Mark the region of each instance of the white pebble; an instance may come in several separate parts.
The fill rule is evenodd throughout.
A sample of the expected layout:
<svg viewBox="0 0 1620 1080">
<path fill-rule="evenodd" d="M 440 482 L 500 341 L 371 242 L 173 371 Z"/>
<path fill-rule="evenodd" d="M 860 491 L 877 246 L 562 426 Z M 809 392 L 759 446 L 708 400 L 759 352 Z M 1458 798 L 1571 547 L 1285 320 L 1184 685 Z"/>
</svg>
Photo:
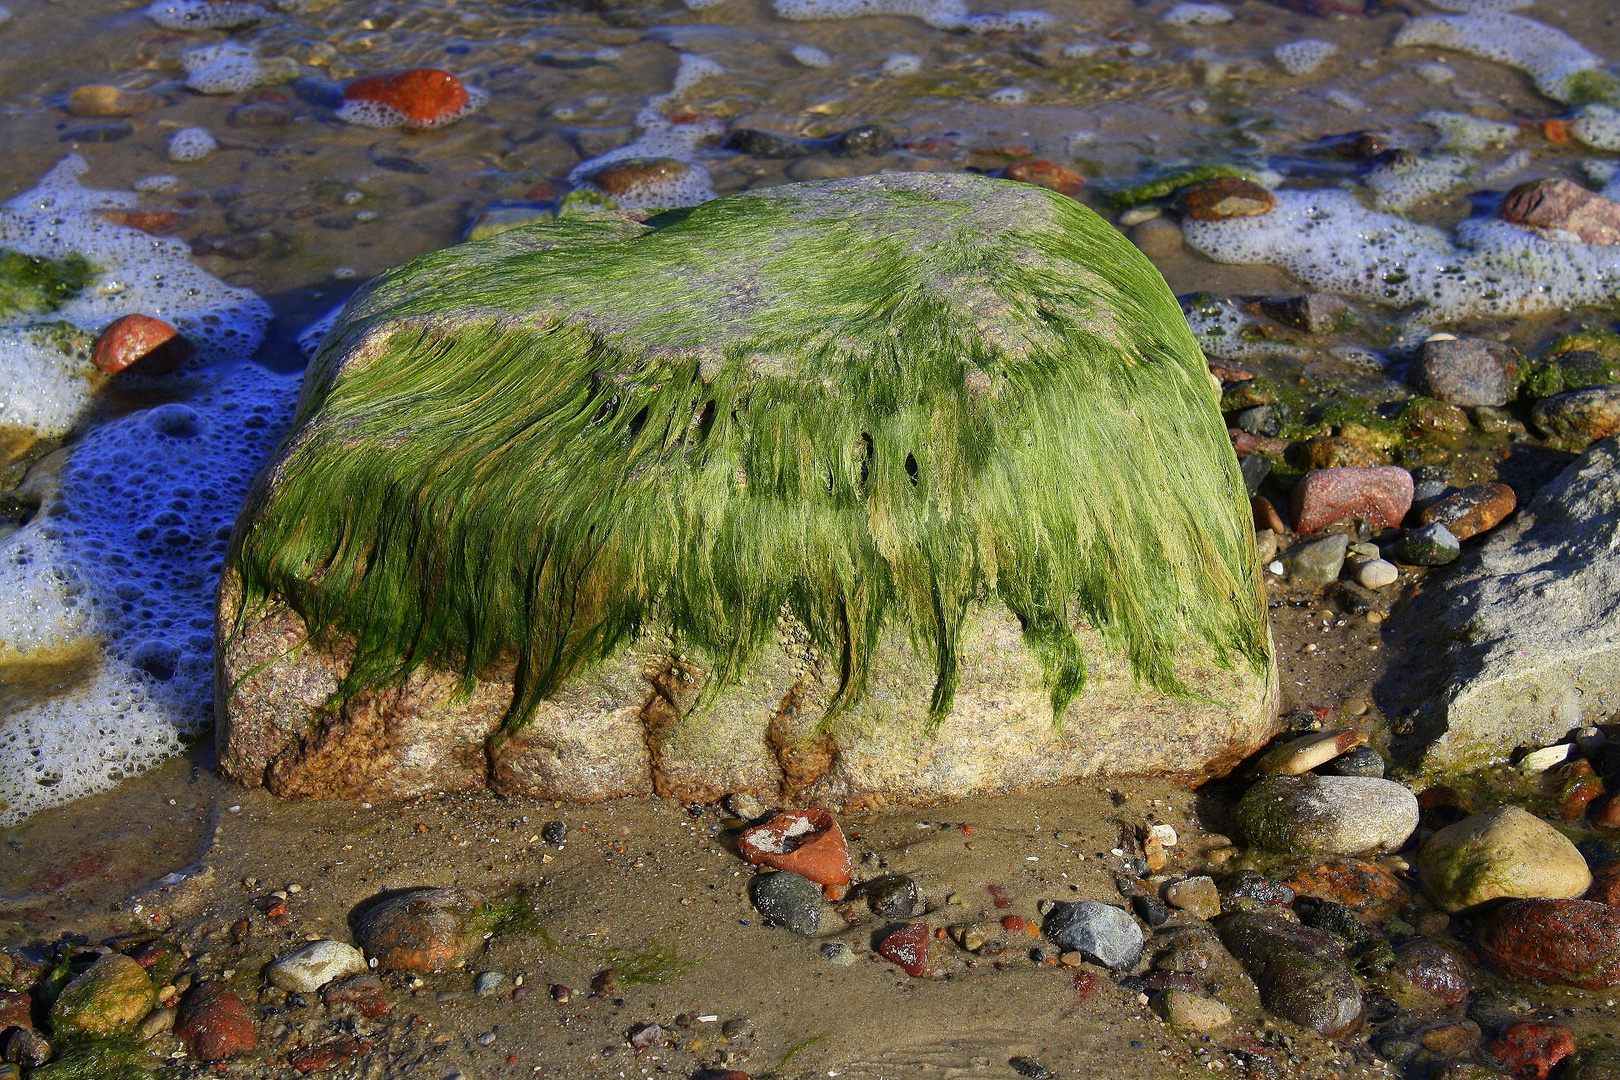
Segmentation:
<svg viewBox="0 0 1620 1080">
<path fill-rule="evenodd" d="M 887 57 L 883 63 L 881 70 L 884 75 L 892 77 L 906 76 L 916 74 L 921 70 L 923 61 L 921 57 L 906 53 L 894 53 Z"/>
<path fill-rule="evenodd" d="M 1201 25 L 1217 25 L 1231 21 L 1234 17 L 1233 12 L 1221 5 L 1210 3 L 1183 2 L 1175 5 L 1162 16 L 1160 21 L 1170 25 L 1180 26 Z"/>
<path fill-rule="evenodd" d="M 1131 227 L 1162 216 L 1162 209 L 1156 206 L 1141 206 L 1124 211 L 1118 218 L 1121 227 Z"/>
<path fill-rule="evenodd" d="M 1357 579 L 1362 586 L 1371 589 L 1381 589 L 1395 583 L 1399 576 L 1399 570 L 1391 563 L 1382 559 L 1373 559 L 1363 564 L 1357 572 Z"/>
<path fill-rule="evenodd" d="M 1005 87 L 991 92 L 987 97 L 990 102 L 1000 105 L 1018 105 L 1026 103 L 1028 99 L 1028 92 L 1020 87 Z"/>
<path fill-rule="evenodd" d="M 832 56 L 822 49 L 807 45 L 797 45 L 790 51 L 794 60 L 807 68 L 820 69 L 830 67 L 833 62 Z"/>
</svg>

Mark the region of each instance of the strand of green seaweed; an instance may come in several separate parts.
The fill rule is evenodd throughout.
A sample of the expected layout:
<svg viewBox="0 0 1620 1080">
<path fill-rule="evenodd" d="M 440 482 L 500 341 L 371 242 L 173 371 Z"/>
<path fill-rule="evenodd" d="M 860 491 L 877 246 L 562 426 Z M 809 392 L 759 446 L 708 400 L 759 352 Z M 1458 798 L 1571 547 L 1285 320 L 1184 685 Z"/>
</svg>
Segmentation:
<svg viewBox="0 0 1620 1080">
<path fill-rule="evenodd" d="M 558 221 L 432 254 L 389 272 L 353 303 L 307 377 L 295 434 L 250 505 L 235 560 L 244 587 L 243 617 L 279 596 L 306 620 L 314 637 L 351 636 L 355 663 L 336 700 L 396 681 L 423 663 L 457 668 L 470 680 L 502 661 L 517 663 L 510 731 L 565 681 L 646 629 L 662 628 L 713 672 L 709 690 L 733 681 L 790 610 L 838 670 L 829 720 L 863 694 L 869 658 L 891 624 L 936 662 L 933 722 L 948 714 L 957 682 L 956 636 L 971 605 L 995 597 L 1016 612 L 1046 672 L 1056 724 L 1087 677 L 1072 627 L 1081 618 L 1128 655 L 1139 677 L 1174 694 L 1186 692 L 1172 670 L 1177 644 L 1199 638 L 1224 662 L 1266 663 L 1268 644 L 1247 504 L 1202 357 L 1170 291 L 1148 261 L 1090 210 L 1052 192 L 982 180 L 1018 191 L 1017 227 L 986 237 L 980 203 L 891 190 L 880 230 L 867 207 L 831 214 L 777 192 L 731 196 L 647 226 Z"/>
</svg>

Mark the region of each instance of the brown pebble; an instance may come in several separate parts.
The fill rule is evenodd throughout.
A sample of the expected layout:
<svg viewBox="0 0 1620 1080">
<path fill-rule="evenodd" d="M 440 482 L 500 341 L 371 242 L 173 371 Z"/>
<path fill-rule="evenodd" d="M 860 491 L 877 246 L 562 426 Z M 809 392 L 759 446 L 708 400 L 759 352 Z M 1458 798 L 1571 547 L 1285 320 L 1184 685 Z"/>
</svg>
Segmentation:
<svg viewBox="0 0 1620 1080">
<path fill-rule="evenodd" d="M 1003 175 L 1008 179 L 1043 187 L 1071 197 L 1077 197 L 1086 184 L 1086 178 L 1074 169 L 1053 162 L 1036 159 L 1014 162 L 1006 168 Z"/>
<path fill-rule="evenodd" d="M 660 185 L 677 182 L 687 174 L 690 168 L 685 162 L 671 158 L 633 158 L 606 165 L 584 178 L 610 196 L 617 197 L 637 194 Z"/>
<path fill-rule="evenodd" d="M 127 92 L 116 87 L 102 84 L 90 84 L 77 87 L 68 94 L 67 111 L 76 117 L 124 117 L 148 110 L 157 104 L 157 100 L 153 95 L 142 92 Z"/>
<path fill-rule="evenodd" d="M 1512 488 L 1505 484 L 1493 482 L 1474 485 L 1452 494 L 1424 509 L 1420 517 L 1424 525 L 1437 522 L 1445 526 L 1459 540 L 1465 540 L 1492 529 L 1516 508 L 1516 496 Z"/>
<path fill-rule="evenodd" d="M 1259 215 L 1270 211 L 1275 206 L 1275 198 L 1270 191 L 1255 182 L 1236 177 L 1226 177 L 1196 183 L 1181 189 L 1177 196 L 1177 203 L 1183 217 L 1199 221 L 1218 221 L 1239 217 Z"/>
<path fill-rule="evenodd" d="M 93 346 L 91 360 L 98 369 L 109 375 L 135 368 L 134 374 L 157 375 L 169 373 L 181 366 L 195 353 L 195 346 L 167 322 L 138 313 L 120 317 L 107 326 Z"/>
</svg>

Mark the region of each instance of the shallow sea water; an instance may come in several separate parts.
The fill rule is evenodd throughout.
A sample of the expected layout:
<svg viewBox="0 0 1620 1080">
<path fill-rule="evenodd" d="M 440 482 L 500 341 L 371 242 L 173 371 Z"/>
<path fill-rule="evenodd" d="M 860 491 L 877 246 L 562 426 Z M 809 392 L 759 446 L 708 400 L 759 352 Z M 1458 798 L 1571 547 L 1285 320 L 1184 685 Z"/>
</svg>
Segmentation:
<svg viewBox="0 0 1620 1080">
<path fill-rule="evenodd" d="M 27 189 L 67 152 L 84 154 L 91 188 L 126 189 L 144 176 L 175 174 L 176 190 L 142 196 L 140 206 L 177 211 L 162 229 L 189 242 L 200 267 L 267 300 L 276 315 L 256 361 L 280 372 L 302 367 L 296 336 L 373 273 L 454 242 L 489 208 L 553 204 L 575 166 L 634 139 L 637 113 L 670 88 L 683 53 L 710 58 L 723 69 L 665 104 L 740 127 L 817 139 L 870 123 L 891 129 L 901 145 L 879 156 L 767 159 L 707 148 L 698 152 L 717 192 L 888 170 L 997 170 L 1027 156 L 1060 162 L 1093 178 L 1082 199 L 1112 218 L 1107 185 L 1173 163 L 1236 162 L 1276 171 L 1286 187 L 1336 186 L 1357 167 L 1311 147 L 1344 132 L 1379 131 L 1390 146 L 1424 149 L 1436 136 L 1417 116 L 1439 108 L 1521 125 L 1513 147 L 1487 150 L 1493 192 L 1542 176 L 1582 177 L 1581 162 L 1606 155 L 1548 137 L 1540 121 L 1567 114 L 1515 69 L 1450 51 L 1391 47 L 1409 17 L 1440 12 L 1419 1 L 1379 5 L 1371 15 L 1316 18 L 1264 0 L 1226 3 L 1235 18 L 1221 25 L 1167 25 L 1168 0 L 1030 0 L 1053 20 L 1041 31 L 957 34 L 902 15 L 790 22 L 761 0 L 724 0 L 696 11 L 676 2 L 577 4 L 436 0 L 313 3 L 237 31 L 177 32 L 153 25 L 138 2 L 10 0 L 12 19 L 0 26 L 0 200 Z M 1020 971 L 964 991 L 896 984 L 886 973 L 835 986 L 821 961 L 783 958 L 778 969 L 759 965 L 760 944 L 736 925 L 751 914 L 727 865 L 722 901 L 706 896 L 709 852 L 676 810 L 635 800 L 568 816 L 604 829 L 632 828 L 670 883 L 625 871 L 612 847 L 550 870 L 523 844 L 518 874 L 554 887 L 554 931 L 576 951 L 501 957 L 545 977 L 585 979 L 600 936 L 641 940 L 651 931 L 708 958 L 709 1005 L 680 990 L 695 1010 L 732 1008 L 773 1023 L 752 1068 L 851 1076 L 1005 1076 L 1008 1056 L 1029 1052 L 1088 1076 L 1087 1055 L 1107 1054 L 1112 1075 L 1189 1075 L 1212 1070 L 1182 1047 L 1125 1061 L 1132 1039 L 1163 1039 L 1150 1024 Z M 434 800 L 380 817 L 354 806 L 291 806 L 219 783 L 207 745 L 104 794 L 45 812 L 0 837 L 0 938 L 47 937 L 71 926 L 128 927 L 134 894 L 181 911 L 164 876 L 206 873 L 205 897 L 185 909 L 227 917 L 233 880 L 331 880 L 300 929 L 340 926 L 349 895 L 445 873 L 494 889 L 514 878 L 487 853 L 433 842 L 442 833 L 485 837 L 551 811 L 490 800 Z M 1275 612 L 1286 705 L 1335 706 L 1367 694 L 1386 668 L 1375 629 L 1321 623 L 1305 602 Z M 333 98 L 344 79 L 418 64 L 444 67 L 489 93 L 487 107 L 450 127 L 417 134 L 366 129 L 333 118 Z M 1015 880 L 1054 817 L 1087 820 L 1085 845 L 1108 850 L 1106 791 L 1090 790 L 975 802 L 949 816 L 1000 822 L 982 842 Z M 626 1061 L 597 1054 L 630 1021 L 670 1014 L 647 989 L 619 1019 L 582 1019 L 574 1031 L 503 1016 L 554 1075 L 626 1075 Z M 181 53 L 228 39 L 297 63 L 298 78 L 236 94 L 204 95 L 185 89 Z M 1184 247 L 1154 256 L 1175 293 L 1296 294 L 1302 287 L 1275 267 L 1219 265 Z M 1522 13 L 1564 30 L 1602 58 L 1620 60 L 1620 8 L 1611 0 L 1541 0 Z M 517 1067 L 472 1038 L 458 1000 L 421 1004 L 459 1034 L 447 1057 L 477 1075 L 540 1075 L 530 1055 Z M 77 117 L 65 110 L 67 92 L 89 82 L 150 94 L 151 106 L 125 118 Z M 1324 351 L 1244 362 L 1257 369 L 1382 385 L 1363 364 Z M 1514 320 L 1465 320 L 1458 328 L 1527 344 L 1594 316 L 1589 310 Z M 1290 75 L 1273 56 L 1275 46 L 1307 38 L 1333 42 L 1338 50 L 1310 75 Z M 164 148 L 177 129 L 207 127 L 220 148 L 201 162 L 172 163 Z M 1304 1046 L 1298 1069 L 1319 1074 L 1379 1069 L 1370 1059 Z M 1481 207 L 1462 193 L 1419 204 L 1412 218 L 1449 227 Z M 911 860 L 938 888 L 988 872 L 952 851 L 952 860 Z M 910 851 L 910 814 L 874 823 L 877 849 Z M 1602 1003 L 1577 997 L 1569 1024 L 1602 1034 Z M 661 896 L 700 896 L 714 918 L 673 917 Z M 284 105 L 278 126 L 244 126 L 244 104 Z M 895 53 L 920 58 L 915 74 L 884 73 Z M 872 1007 L 892 1009 L 895 1036 L 862 1017 Z M 824 51 L 831 63 L 811 68 L 793 56 L 803 45 Z M 1101 896 L 1110 886 L 1094 860 L 1085 887 Z M 110 413 L 152 403 L 112 394 Z M 356 871 L 354 847 L 386 869 Z M 1143 793 L 1183 805 L 1181 794 L 1144 786 Z M 987 0 L 972 13 L 1000 13 L 1013 5 Z"/>
</svg>

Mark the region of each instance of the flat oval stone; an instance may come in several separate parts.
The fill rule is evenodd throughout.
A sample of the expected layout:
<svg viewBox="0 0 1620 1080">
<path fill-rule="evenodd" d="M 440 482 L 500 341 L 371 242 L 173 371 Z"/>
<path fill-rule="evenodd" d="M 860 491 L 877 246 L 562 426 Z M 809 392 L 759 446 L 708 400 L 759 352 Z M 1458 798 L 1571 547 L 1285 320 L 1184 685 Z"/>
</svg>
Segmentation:
<svg viewBox="0 0 1620 1080">
<path fill-rule="evenodd" d="M 1502 898 L 1574 898 L 1584 894 L 1593 881 L 1586 862 L 1573 843 L 1550 824 L 1517 807 L 1505 806 L 1472 816 L 1436 832 L 1424 844 L 1415 861 L 1424 889 L 1437 906 L 1450 913 Z"/>
<path fill-rule="evenodd" d="M 1078 951 L 1113 969 L 1119 970 L 1133 966 L 1141 954 L 1144 938 L 1140 925 L 1123 909 L 1097 901 L 1085 901 L 1077 903 L 1058 902 L 1047 915 L 1043 927 L 1043 933 L 1048 939 L 1065 951 Z"/>
<path fill-rule="evenodd" d="M 1244 796 L 1236 810 L 1238 824 L 1251 842 L 1270 851 L 1346 855 L 1398 849 L 1418 826 L 1419 808 L 1416 797 L 1401 784 L 1375 777 L 1355 776 L 1270 776 L 1259 781 Z"/>
</svg>

